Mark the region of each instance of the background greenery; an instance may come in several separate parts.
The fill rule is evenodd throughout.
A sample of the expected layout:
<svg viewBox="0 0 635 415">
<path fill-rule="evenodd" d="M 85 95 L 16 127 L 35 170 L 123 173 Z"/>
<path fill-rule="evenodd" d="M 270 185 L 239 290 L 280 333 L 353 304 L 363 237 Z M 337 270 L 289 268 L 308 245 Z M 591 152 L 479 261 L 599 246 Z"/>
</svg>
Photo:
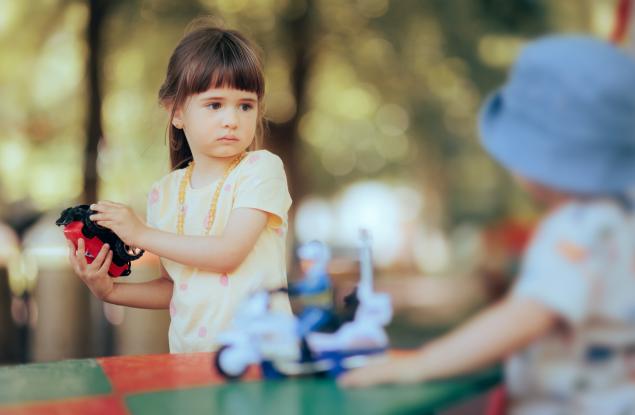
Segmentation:
<svg viewBox="0 0 635 415">
<path fill-rule="evenodd" d="M 464 315 L 474 306 L 479 287 L 493 285 L 471 277 L 483 262 L 503 273 L 513 270 L 516 249 L 524 237 L 523 226 L 534 219 L 535 210 L 506 174 L 479 147 L 476 124 L 479 105 L 489 92 L 504 82 L 506 71 L 524 43 L 544 34 L 571 32 L 592 33 L 607 39 L 613 26 L 616 0 L 93 0 L 0 0 L 0 317 L 0 363 L 6 348 L 27 349 L 29 333 L 42 330 L 46 304 L 59 304 L 56 294 L 78 299 L 76 304 L 67 299 L 70 316 L 80 314 L 87 319 L 67 334 L 72 345 L 88 334 L 92 347 L 39 358 L 46 359 L 127 350 L 113 348 L 112 332 L 93 302 L 68 269 L 60 233 L 52 224 L 63 207 L 104 198 L 129 203 L 142 215 L 149 186 L 169 170 L 166 137 L 167 116 L 156 100 L 170 54 L 193 17 L 207 16 L 249 35 L 262 49 L 267 80 L 266 115 L 270 122 L 265 146 L 284 158 L 293 199 L 291 246 L 310 238 L 322 238 L 336 247 L 336 253 L 351 257 L 352 236 L 358 225 L 371 226 L 379 271 L 395 281 L 382 288 L 391 291 L 396 307 L 428 307 L 426 313 L 414 312 L 413 321 L 433 324 L 435 334 L 448 316 L 440 305 Z M 438 287 L 422 280 L 401 281 L 406 277 L 461 273 L 471 278 Z M 50 287 L 43 276 L 55 257 L 59 273 Z M 109 323 L 123 324 L 123 311 L 105 309 Z M 351 274 L 350 262 L 334 262 L 334 274 Z M 10 347 L 1 342 L 6 329 L 13 336 Z M 417 344 L 421 336 L 413 336 L 403 342 Z M 70 287 L 52 294 L 62 281 Z M 34 303 L 42 307 L 39 323 Z M 138 335 L 136 323 L 125 323 Z M 51 340 L 39 340 L 45 350 Z M 39 292 L 30 296 L 39 283 Z"/>
</svg>

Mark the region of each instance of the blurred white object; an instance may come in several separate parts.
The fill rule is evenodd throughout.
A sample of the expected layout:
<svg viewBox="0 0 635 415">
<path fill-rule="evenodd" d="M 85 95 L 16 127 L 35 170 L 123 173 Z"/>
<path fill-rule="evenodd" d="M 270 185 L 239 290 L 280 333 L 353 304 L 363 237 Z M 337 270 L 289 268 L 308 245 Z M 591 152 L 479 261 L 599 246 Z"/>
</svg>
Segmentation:
<svg viewBox="0 0 635 415">
<path fill-rule="evenodd" d="M 371 243 L 367 232 L 362 232 L 360 252 L 360 281 L 357 291 L 359 304 L 353 321 L 343 324 L 333 333 L 315 332 L 320 326 L 307 321 L 316 316 L 320 318 L 330 311 L 313 308 L 318 314 L 304 313 L 299 320 L 296 316 L 270 311 L 271 296 L 288 292 L 284 289 L 257 292 L 248 299 L 235 317 L 230 329 L 220 334 L 217 340 L 222 345 L 217 353 L 215 361 L 216 369 L 227 378 L 240 378 L 251 364 L 261 364 L 265 378 L 271 378 L 325 372 L 335 376 L 347 369 L 360 366 L 383 353 L 388 348 L 388 338 L 384 330 L 392 316 L 391 300 L 387 294 L 373 292 L 372 279 Z M 319 278 L 329 278 L 324 267 L 331 255 L 327 247 L 319 243 L 311 243 L 297 251 L 301 258 L 314 260 L 319 265 L 314 267 Z"/>
<path fill-rule="evenodd" d="M 379 349 L 388 347 L 388 338 L 383 327 L 389 323 L 392 317 L 392 307 L 390 298 L 387 294 L 373 292 L 373 278 L 370 237 L 367 231 L 361 231 L 360 260 L 360 282 L 357 289 L 359 304 L 353 321 L 343 325 L 334 333 L 310 333 L 307 337 L 308 344 L 313 351 L 321 352 L 343 350 L 352 350 L 362 348 L 375 348 Z"/>
</svg>

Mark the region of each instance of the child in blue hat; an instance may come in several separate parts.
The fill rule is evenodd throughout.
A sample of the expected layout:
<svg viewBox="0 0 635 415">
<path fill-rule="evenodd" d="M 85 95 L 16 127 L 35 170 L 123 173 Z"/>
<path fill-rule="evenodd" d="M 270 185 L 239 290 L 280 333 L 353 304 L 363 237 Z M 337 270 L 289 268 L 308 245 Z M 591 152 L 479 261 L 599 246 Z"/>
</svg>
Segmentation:
<svg viewBox="0 0 635 415">
<path fill-rule="evenodd" d="M 341 385 L 355 387 L 384 383 L 406 383 L 455 376 L 505 360 L 505 380 L 513 414 L 635 414 L 635 217 L 631 196 L 635 185 L 635 61 L 611 44 L 585 36 L 553 36 L 534 41 L 524 48 L 511 71 L 507 84 L 485 101 L 480 116 L 480 130 L 483 146 L 494 158 L 513 174 L 534 199 L 545 206 L 545 213 L 525 254 L 516 284 L 508 296 L 453 332 L 426 345 L 410 356 L 391 358 L 388 362 L 350 372 L 340 378 Z"/>
</svg>

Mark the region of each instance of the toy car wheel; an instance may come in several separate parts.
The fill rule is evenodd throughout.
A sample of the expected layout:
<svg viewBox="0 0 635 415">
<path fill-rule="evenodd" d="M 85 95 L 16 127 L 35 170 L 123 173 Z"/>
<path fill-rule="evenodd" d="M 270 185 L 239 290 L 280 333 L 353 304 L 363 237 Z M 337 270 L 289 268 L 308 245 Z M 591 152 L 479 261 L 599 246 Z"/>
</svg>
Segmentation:
<svg viewBox="0 0 635 415">
<path fill-rule="evenodd" d="M 144 251 L 138 248 L 132 248 L 127 245 L 120 240 L 117 240 L 114 245 L 113 250 L 117 257 L 126 262 L 137 259 L 142 255 Z"/>
<path fill-rule="evenodd" d="M 130 259 L 131 260 L 135 260 L 139 258 L 143 255 L 144 251 L 143 249 L 135 247 L 132 247 L 128 245 L 124 245 L 124 247 L 126 254 Z"/>
<path fill-rule="evenodd" d="M 214 359 L 214 367 L 221 375 L 228 379 L 233 380 L 241 378 L 246 372 L 248 367 L 247 363 L 243 361 L 239 348 L 228 345 L 223 345 L 217 352 Z"/>
</svg>

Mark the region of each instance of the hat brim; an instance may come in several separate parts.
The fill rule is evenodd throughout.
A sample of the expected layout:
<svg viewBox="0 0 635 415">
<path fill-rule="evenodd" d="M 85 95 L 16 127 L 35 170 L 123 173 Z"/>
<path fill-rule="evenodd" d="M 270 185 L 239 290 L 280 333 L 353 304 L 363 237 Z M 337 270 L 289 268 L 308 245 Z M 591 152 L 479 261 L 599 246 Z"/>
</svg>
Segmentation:
<svg viewBox="0 0 635 415">
<path fill-rule="evenodd" d="M 482 144 L 492 157 L 509 170 L 525 178 L 561 191 L 582 194 L 620 194 L 635 186 L 635 156 L 632 152 L 604 151 L 594 151 L 574 145 L 562 145 L 561 137 L 551 137 L 552 133 L 543 126 L 532 122 L 521 114 L 509 109 L 505 101 L 504 90 L 499 90 L 487 98 L 481 109 L 479 116 L 479 131 Z"/>
</svg>

